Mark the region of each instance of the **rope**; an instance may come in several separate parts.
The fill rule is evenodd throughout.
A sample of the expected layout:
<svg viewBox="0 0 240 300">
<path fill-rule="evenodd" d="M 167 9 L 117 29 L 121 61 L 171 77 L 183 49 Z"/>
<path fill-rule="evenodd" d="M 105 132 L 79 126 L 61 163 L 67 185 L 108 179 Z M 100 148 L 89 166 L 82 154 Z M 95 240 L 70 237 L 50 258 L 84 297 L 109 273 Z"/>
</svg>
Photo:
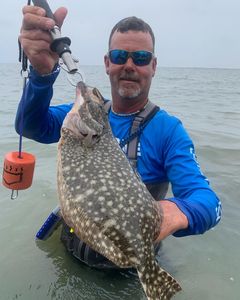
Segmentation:
<svg viewBox="0 0 240 300">
<path fill-rule="evenodd" d="M 144 125 L 139 126 L 139 128 L 133 133 L 127 137 L 122 139 L 119 144 L 122 149 L 125 145 L 126 145 L 131 141 L 141 134 L 143 130 L 146 126 L 150 120 L 148 120 L 148 121 L 143 124 Z"/>
<path fill-rule="evenodd" d="M 26 86 L 28 75 L 28 59 L 22 48 L 22 47 L 20 42 L 18 38 L 19 56 L 18 60 L 22 63 L 22 65 L 21 74 L 23 78 L 23 92 L 21 104 L 20 126 L 19 139 L 19 151 L 18 157 L 21 158 L 22 158 L 22 144 L 23 134 L 24 116 L 24 108 L 26 97 Z M 29 5 L 31 4 L 31 0 L 27 0 L 27 5 Z"/>
</svg>

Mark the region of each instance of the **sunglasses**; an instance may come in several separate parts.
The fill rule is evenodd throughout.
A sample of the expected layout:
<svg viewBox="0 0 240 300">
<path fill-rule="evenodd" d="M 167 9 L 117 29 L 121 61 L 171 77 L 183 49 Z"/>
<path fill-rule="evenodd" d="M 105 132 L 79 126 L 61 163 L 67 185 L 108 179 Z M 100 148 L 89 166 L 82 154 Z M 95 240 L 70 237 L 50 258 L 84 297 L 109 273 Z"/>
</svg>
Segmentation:
<svg viewBox="0 0 240 300">
<path fill-rule="evenodd" d="M 110 60 L 112 64 L 122 65 L 126 63 L 129 57 L 131 57 L 133 61 L 133 63 L 137 66 L 144 66 L 148 65 L 151 61 L 153 57 L 153 53 L 152 53 L 148 51 L 142 50 L 131 52 L 125 50 L 115 49 L 114 50 L 110 50 L 108 54 Z"/>
</svg>

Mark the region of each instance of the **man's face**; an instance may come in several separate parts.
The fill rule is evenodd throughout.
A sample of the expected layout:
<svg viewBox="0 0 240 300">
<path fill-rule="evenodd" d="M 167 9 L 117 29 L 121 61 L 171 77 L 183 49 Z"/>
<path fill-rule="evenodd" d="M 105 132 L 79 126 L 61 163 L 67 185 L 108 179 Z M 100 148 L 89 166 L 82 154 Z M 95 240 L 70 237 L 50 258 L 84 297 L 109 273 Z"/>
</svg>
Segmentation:
<svg viewBox="0 0 240 300">
<path fill-rule="evenodd" d="M 148 98 L 148 94 L 151 83 L 152 77 L 154 76 L 157 62 L 155 56 L 148 65 L 144 66 L 136 66 L 133 62 L 132 58 L 130 56 L 125 64 L 121 65 L 113 64 L 110 60 L 106 54 L 105 58 L 105 62 L 106 72 L 109 76 L 111 84 L 113 100 L 117 101 L 123 99 L 134 99 L 138 101 L 144 101 Z M 153 53 L 153 44 L 152 39 L 150 34 L 140 31 L 129 31 L 122 33 L 115 31 L 112 37 L 109 50 L 120 49 L 130 51 L 145 50 Z"/>
</svg>

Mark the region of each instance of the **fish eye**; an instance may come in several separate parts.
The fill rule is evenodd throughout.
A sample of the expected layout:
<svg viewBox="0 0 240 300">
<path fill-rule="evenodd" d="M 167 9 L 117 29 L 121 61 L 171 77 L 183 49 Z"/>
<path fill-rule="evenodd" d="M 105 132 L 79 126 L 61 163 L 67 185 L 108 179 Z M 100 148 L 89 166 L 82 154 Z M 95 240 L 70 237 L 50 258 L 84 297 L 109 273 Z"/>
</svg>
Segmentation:
<svg viewBox="0 0 240 300">
<path fill-rule="evenodd" d="M 94 95 L 102 100 L 103 100 L 103 97 L 97 88 L 93 88 L 92 92 Z"/>
</svg>

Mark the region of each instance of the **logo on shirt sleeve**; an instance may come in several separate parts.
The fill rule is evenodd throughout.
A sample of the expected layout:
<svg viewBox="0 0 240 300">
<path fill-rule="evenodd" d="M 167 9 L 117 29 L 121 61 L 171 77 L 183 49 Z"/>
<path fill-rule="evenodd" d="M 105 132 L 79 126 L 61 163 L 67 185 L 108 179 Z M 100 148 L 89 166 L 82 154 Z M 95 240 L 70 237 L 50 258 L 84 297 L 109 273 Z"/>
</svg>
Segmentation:
<svg viewBox="0 0 240 300">
<path fill-rule="evenodd" d="M 196 163 L 197 166 L 202 176 L 204 176 L 206 181 L 209 183 L 208 177 L 207 179 L 206 177 L 201 170 L 200 166 L 197 159 L 197 155 L 196 155 L 193 147 L 190 147 L 190 152 L 193 158 Z"/>
<path fill-rule="evenodd" d="M 220 221 L 219 220 L 221 219 L 222 206 L 220 201 L 219 200 L 218 206 L 216 208 L 216 223 Z"/>
</svg>

